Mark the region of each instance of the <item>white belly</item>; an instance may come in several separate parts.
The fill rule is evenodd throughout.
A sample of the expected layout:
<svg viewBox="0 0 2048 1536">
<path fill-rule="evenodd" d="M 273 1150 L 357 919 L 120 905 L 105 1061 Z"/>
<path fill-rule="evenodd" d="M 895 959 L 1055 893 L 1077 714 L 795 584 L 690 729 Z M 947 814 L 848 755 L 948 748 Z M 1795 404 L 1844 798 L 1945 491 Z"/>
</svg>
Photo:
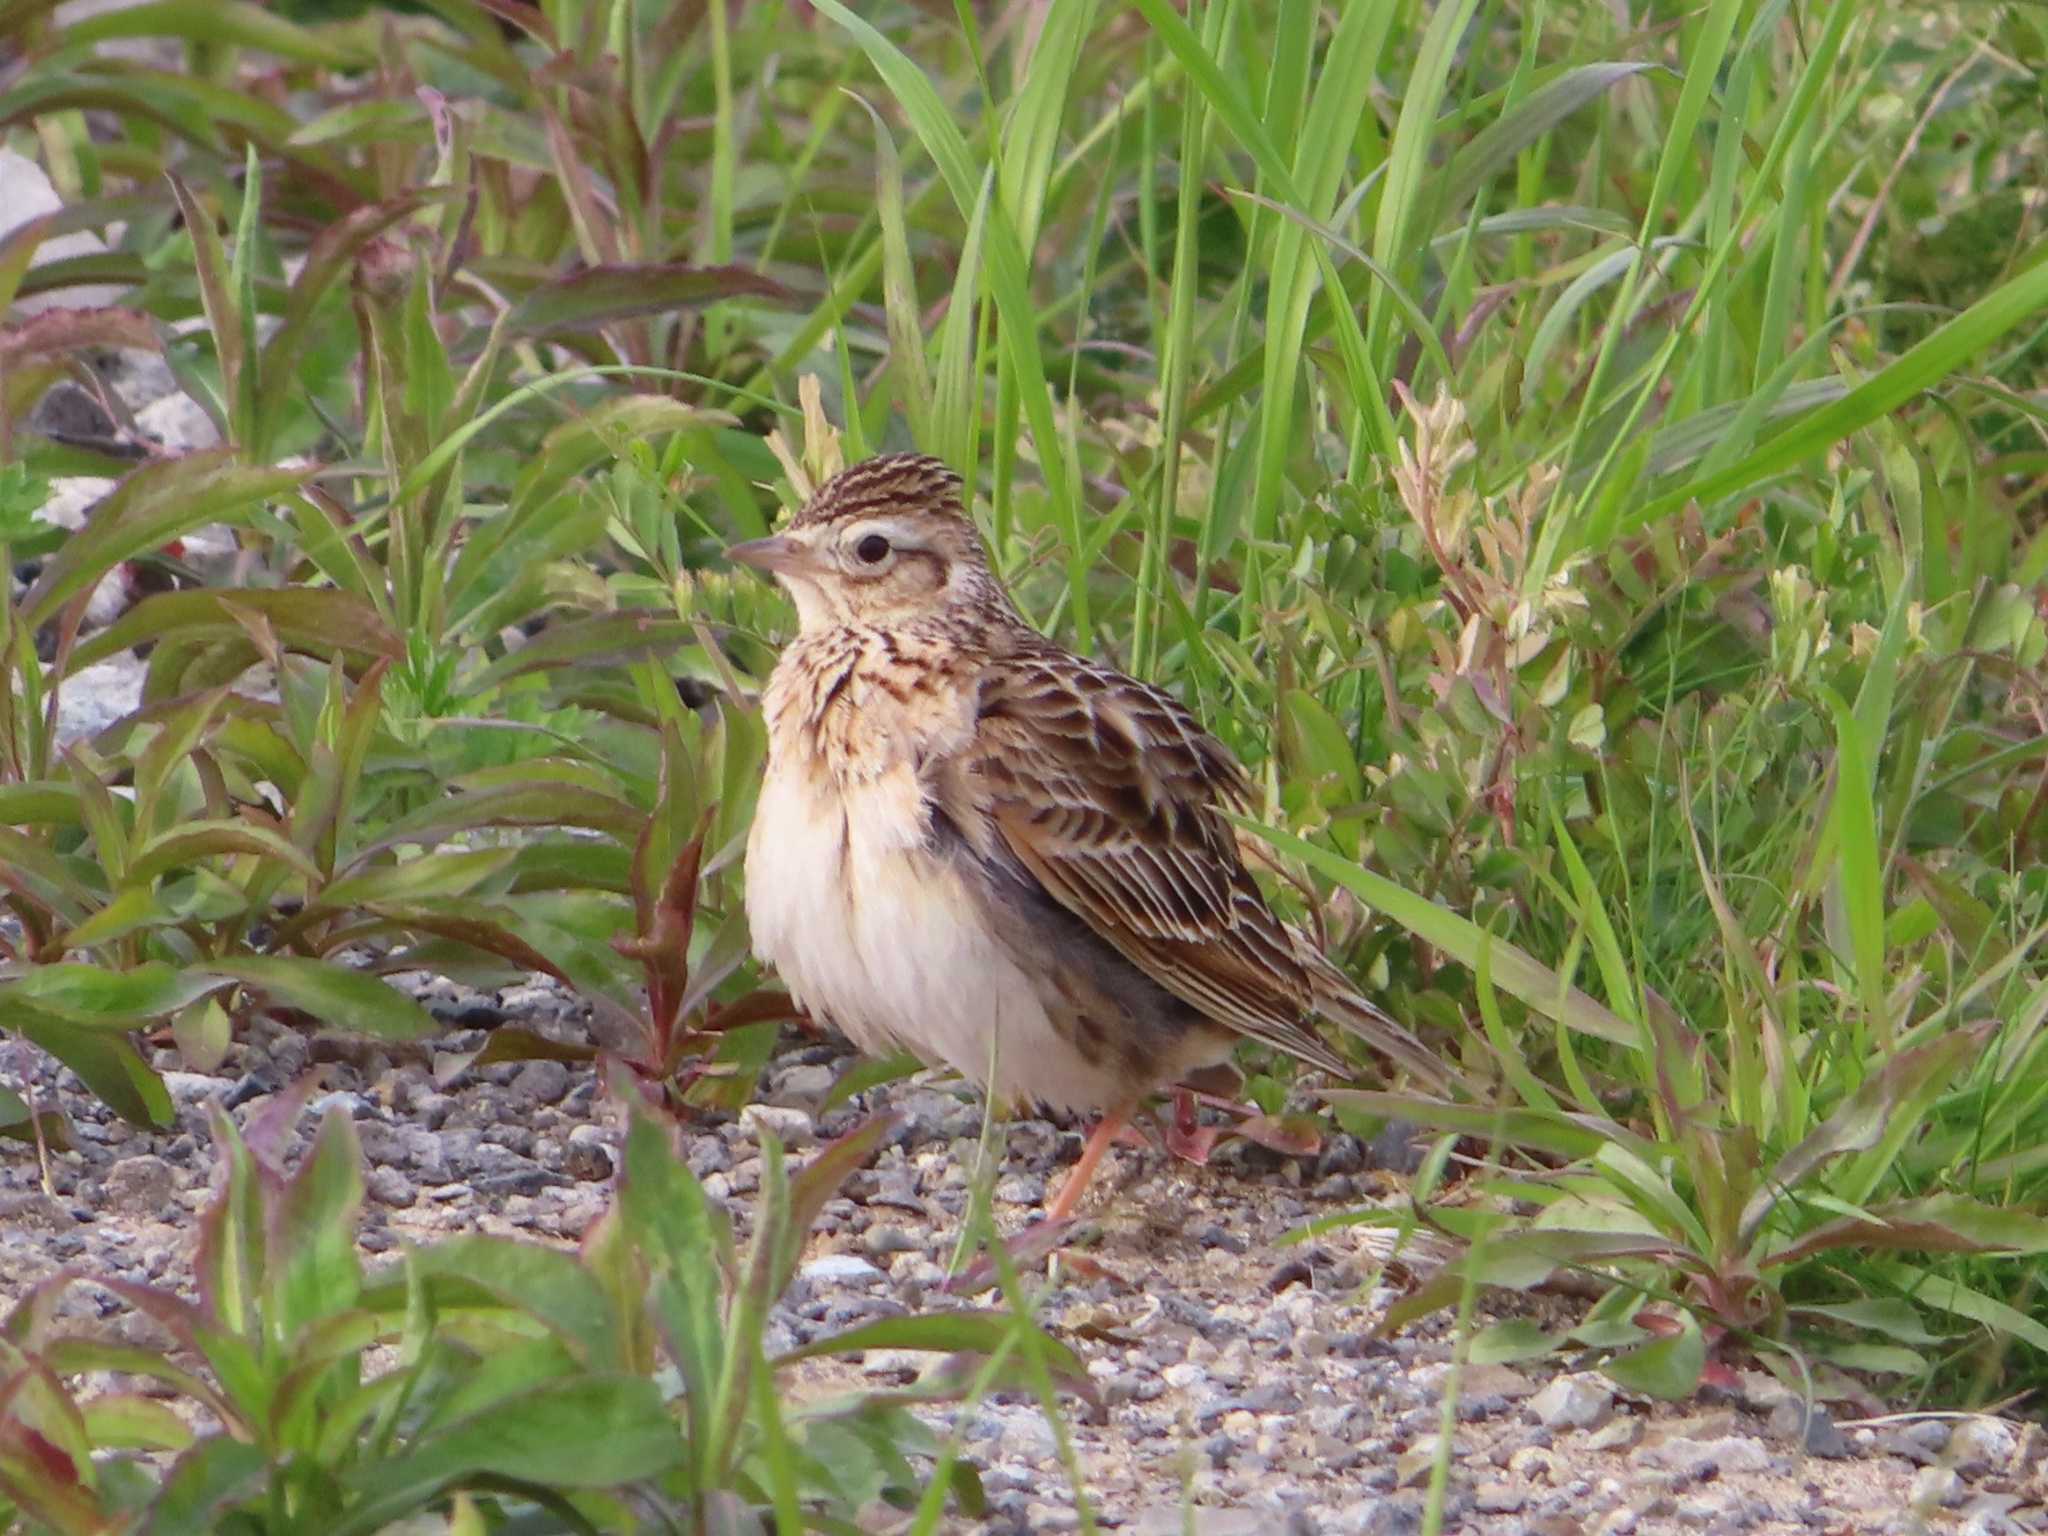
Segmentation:
<svg viewBox="0 0 2048 1536">
<path fill-rule="evenodd" d="M 1026 1101 L 1079 1110 L 1105 1107 L 1119 1097 L 1117 1081 L 1089 1064 L 1053 1029 L 1032 983 L 994 938 L 957 874 L 926 851 L 926 821 L 921 795 L 908 767 L 842 794 L 782 765 L 770 766 L 749 838 L 745 898 L 755 954 L 773 965 L 797 1002 L 837 1024 L 857 1046 L 872 1053 L 904 1047 L 929 1064 L 950 1066 L 1006 1103 Z"/>
</svg>

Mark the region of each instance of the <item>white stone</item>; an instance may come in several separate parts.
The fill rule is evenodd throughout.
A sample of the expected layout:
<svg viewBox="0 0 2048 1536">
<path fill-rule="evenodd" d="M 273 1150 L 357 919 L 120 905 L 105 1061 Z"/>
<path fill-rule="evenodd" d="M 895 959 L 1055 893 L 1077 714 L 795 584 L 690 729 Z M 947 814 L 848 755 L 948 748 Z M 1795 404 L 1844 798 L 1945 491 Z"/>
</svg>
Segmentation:
<svg viewBox="0 0 2048 1536">
<path fill-rule="evenodd" d="M 12 150 L 0 149 L 0 237 L 28 222 L 59 210 L 63 205 L 61 197 L 39 164 Z M 127 290 L 120 285 L 80 285 L 17 298 L 11 308 L 16 317 L 55 308 L 107 306 L 116 302 Z M 40 243 L 30 265 L 36 266 L 61 259 L 104 252 L 104 242 L 91 231 L 79 231 L 50 237 Z"/>
<path fill-rule="evenodd" d="M 856 1285 L 863 1286 L 875 1284 L 884 1279 L 882 1271 L 867 1261 L 852 1254 L 828 1254 L 804 1264 L 799 1272 L 799 1279 L 813 1285 L 843 1286 Z"/>
<path fill-rule="evenodd" d="M 1587 1373 L 1555 1378 L 1528 1401 L 1527 1411 L 1537 1422 L 1552 1430 L 1593 1428 L 1604 1422 L 1612 1411 L 1613 1391 L 1603 1382 Z"/>
<path fill-rule="evenodd" d="M 750 1104 L 740 1114 L 741 1123 L 751 1137 L 760 1140 L 764 1131 L 772 1132 L 785 1148 L 805 1146 L 815 1138 L 812 1117 L 802 1110 L 761 1104 Z"/>
</svg>

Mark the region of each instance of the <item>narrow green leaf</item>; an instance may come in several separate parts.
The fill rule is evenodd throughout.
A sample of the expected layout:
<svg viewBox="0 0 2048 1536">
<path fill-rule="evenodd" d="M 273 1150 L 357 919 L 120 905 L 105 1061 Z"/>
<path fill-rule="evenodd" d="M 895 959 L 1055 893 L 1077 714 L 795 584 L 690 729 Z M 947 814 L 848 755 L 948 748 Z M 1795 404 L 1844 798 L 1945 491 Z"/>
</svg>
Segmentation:
<svg viewBox="0 0 2048 1536">
<path fill-rule="evenodd" d="M 287 956 L 245 955 L 207 961 L 204 968 L 258 990 L 275 1002 L 303 1011 L 332 1027 L 381 1038 L 406 1040 L 422 1038 L 435 1032 L 439 1026 L 420 1004 L 373 976 L 332 963 Z"/>
<path fill-rule="evenodd" d="M 1705 1338 L 1698 1325 L 1689 1317 L 1682 1318 L 1680 1331 L 1607 1361 L 1603 1368 L 1604 1373 L 1625 1389 L 1670 1401 L 1680 1401 L 1693 1395 L 1705 1364 Z"/>
<path fill-rule="evenodd" d="M 1259 836 L 1290 857 L 1298 859 L 1468 967 L 1476 967 L 1482 947 L 1487 947 L 1494 983 L 1538 1012 L 1576 1030 L 1637 1050 L 1642 1044 L 1640 1032 L 1579 989 L 1568 984 L 1521 949 L 1486 933 L 1468 920 L 1414 894 L 1332 852 L 1286 832 L 1228 812 L 1230 820 Z"/>
<path fill-rule="evenodd" d="M 744 266 L 671 264 L 608 264 L 585 267 L 534 288 L 515 305 L 506 324 L 516 334 L 540 336 L 592 329 L 620 320 L 664 313 L 747 296 L 787 304 L 797 297 L 789 288 Z"/>
</svg>

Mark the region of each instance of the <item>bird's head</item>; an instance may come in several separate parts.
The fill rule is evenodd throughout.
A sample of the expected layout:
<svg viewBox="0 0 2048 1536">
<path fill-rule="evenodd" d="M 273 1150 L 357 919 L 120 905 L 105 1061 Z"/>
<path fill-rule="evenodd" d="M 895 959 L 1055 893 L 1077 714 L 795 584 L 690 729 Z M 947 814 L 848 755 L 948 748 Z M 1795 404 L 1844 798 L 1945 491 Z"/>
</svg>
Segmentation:
<svg viewBox="0 0 2048 1536">
<path fill-rule="evenodd" d="M 729 547 L 727 557 L 773 575 L 793 596 L 803 632 L 851 624 L 889 627 L 965 606 L 1001 601 L 976 528 L 962 507 L 960 478 L 938 459 L 912 453 L 874 457 L 841 471 L 819 487 L 780 534 Z"/>
</svg>

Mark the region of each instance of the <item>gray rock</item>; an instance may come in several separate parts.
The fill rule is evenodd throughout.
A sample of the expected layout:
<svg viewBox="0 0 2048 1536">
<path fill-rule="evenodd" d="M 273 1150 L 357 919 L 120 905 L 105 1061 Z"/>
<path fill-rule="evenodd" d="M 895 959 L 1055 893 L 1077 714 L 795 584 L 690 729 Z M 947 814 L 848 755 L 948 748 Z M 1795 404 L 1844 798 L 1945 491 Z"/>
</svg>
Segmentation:
<svg viewBox="0 0 2048 1536">
<path fill-rule="evenodd" d="M 1390 1120 L 1365 1148 L 1364 1162 L 1367 1168 L 1411 1175 L 1419 1169 L 1427 1143 L 1417 1126 L 1398 1118 Z"/>
<path fill-rule="evenodd" d="M 571 1130 L 562 1157 L 562 1170 L 571 1177 L 584 1182 L 599 1182 L 609 1178 L 614 1170 L 616 1155 L 606 1131 L 597 1126 L 581 1125 Z"/>
<path fill-rule="evenodd" d="M 1013 1173 L 1000 1178 L 994 1186 L 993 1197 L 997 1203 L 1019 1206 L 1037 1206 L 1045 1200 L 1046 1180 L 1036 1175 L 1021 1173 Z"/>
<path fill-rule="evenodd" d="M 902 1349 L 878 1349 L 866 1351 L 862 1364 L 862 1371 L 865 1376 L 895 1384 L 907 1384 L 917 1379 L 927 1365 L 934 1357 L 926 1352 Z"/>
<path fill-rule="evenodd" d="M 1953 1468 L 1942 1466 L 1924 1467 L 1914 1475 L 1909 1495 L 1909 1505 L 1916 1510 L 1927 1511 L 1937 1508 L 1954 1507 L 1962 1502 L 1964 1491 L 1962 1480 Z"/>
<path fill-rule="evenodd" d="M 806 1146 L 815 1140 L 815 1127 L 811 1116 L 801 1109 L 752 1103 L 741 1112 L 740 1120 L 750 1140 L 761 1140 L 764 1132 L 771 1133 L 787 1148 Z"/>
<path fill-rule="evenodd" d="M 800 1280 L 814 1287 L 833 1286 L 870 1286 L 880 1283 L 885 1278 L 882 1271 L 866 1260 L 851 1254 L 832 1254 L 822 1256 L 803 1265 L 797 1274 Z"/>
<path fill-rule="evenodd" d="M 405 1160 L 425 1184 L 442 1184 L 451 1181 L 456 1159 L 451 1157 L 451 1149 L 442 1136 L 430 1131 L 413 1127 L 399 1127 L 399 1133 L 405 1148 Z"/>
<path fill-rule="evenodd" d="M 1770 1411 L 1768 1422 L 1774 1434 L 1797 1445 L 1808 1454 L 1829 1458 L 1841 1458 L 1850 1455 L 1850 1444 L 1825 1408 L 1817 1404 L 1809 1405 L 1794 1399 L 1781 1402 Z"/>
<path fill-rule="evenodd" d="M 2011 1518 L 2022 1502 L 2017 1495 L 2000 1493 L 1985 1493 L 1970 1499 L 1959 1512 L 1963 1521 L 1955 1536 L 2004 1536 L 2008 1533 L 2030 1528 L 2039 1529 L 2042 1522 L 2038 1514 L 2023 1526 L 2020 1519 Z"/>
<path fill-rule="evenodd" d="M 230 1086 L 221 1079 L 209 1074 L 169 1069 L 159 1075 L 175 1104 L 182 1108 L 201 1107 L 218 1097 Z"/>
<path fill-rule="evenodd" d="M 814 1110 L 830 1090 L 836 1078 L 835 1070 L 825 1065 L 796 1065 L 783 1072 L 772 1087 L 772 1102 Z"/>
<path fill-rule="evenodd" d="M 1129 1527 L 1134 1536 L 1180 1536 L 1191 1529 L 1198 1536 L 1276 1536 L 1277 1523 L 1271 1513 L 1239 1507 L 1168 1506 L 1152 1506 L 1141 1512 Z"/>
<path fill-rule="evenodd" d="M 37 1190 L 0 1196 L 0 1232 L 61 1232 L 75 1225 L 81 1218 L 60 1200 Z"/>
<path fill-rule="evenodd" d="M 1534 1421 L 1551 1430 L 1595 1428 L 1606 1421 L 1613 1409 L 1613 1392 L 1605 1382 L 1589 1373 L 1557 1377 L 1529 1399 L 1524 1410 Z"/>
<path fill-rule="evenodd" d="M 861 1247 L 870 1258 L 889 1258 L 896 1255 L 923 1252 L 923 1245 L 899 1225 L 888 1223 L 878 1223 L 869 1227 L 862 1238 Z"/>
<path fill-rule="evenodd" d="M 379 1204 L 392 1207 L 404 1207 L 412 1205 L 418 1197 L 418 1191 L 413 1182 L 397 1169 L 389 1166 L 372 1166 L 365 1175 L 365 1187 L 368 1197 Z"/>
<path fill-rule="evenodd" d="M 60 746 L 92 736 L 138 708 L 147 663 L 131 651 L 120 653 L 69 675 L 59 701 L 58 739 Z"/>
<path fill-rule="evenodd" d="M 1759 1370 L 1745 1370 L 1738 1373 L 1738 1389 L 1736 1395 L 1743 1406 L 1754 1412 L 1767 1414 L 1785 1403 L 1801 1401 L 1801 1395 L 1767 1372 Z"/>
<path fill-rule="evenodd" d="M 567 1093 L 571 1084 L 571 1072 L 563 1062 L 550 1060 L 535 1060 L 524 1063 L 510 1085 L 514 1092 L 537 1103 L 550 1104 L 559 1102 Z"/>
<path fill-rule="evenodd" d="M 370 1118 L 377 1112 L 374 1103 L 363 1094 L 352 1091 L 336 1091 L 321 1095 L 313 1100 L 309 1107 L 309 1116 L 316 1121 L 324 1117 L 333 1109 L 340 1109 L 351 1119 L 358 1120 Z"/>
<path fill-rule="evenodd" d="M 1050 1461 L 1057 1453 L 1057 1441 L 1054 1431 L 1040 1409 L 1033 1408 L 1008 1412 L 998 1440 L 998 1446 L 1004 1456 L 1038 1462 Z"/>
<path fill-rule="evenodd" d="M 1980 1477 L 2005 1470 L 2013 1464 L 2019 1452 L 2019 1433 L 2012 1425 L 1997 1417 L 1979 1416 L 1964 1420 L 1955 1427 L 1947 1442 L 1946 1453 L 1951 1463 L 1960 1474 L 1966 1477 Z"/>
<path fill-rule="evenodd" d="M 114 1163 L 105 1176 L 106 1198 L 110 1208 L 124 1214 L 167 1219 L 174 1214 L 177 1180 L 169 1164 L 159 1156 L 146 1154 L 122 1159 Z"/>
<path fill-rule="evenodd" d="M 700 1135 L 691 1139 L 686 1150 L 685 1161 L 691 1172 L 701 1180 L 713 1173 L 723 1173 L 731 1170 L 733 1159 L 730 1150 L 719 1137 L 711 1135 Z"/>
<path fill-rule="evenodd" d="M 1510 1514 L 1520 1511 L 1528 1500 L 1525 1489 L 1512 1483 L 1495 1481 L 1479 1484 L 1474 1491 L 1474 1507 L 1481 1514 Z"/>
<path fill-rule="evenodd" d="M 1758 1473 L 1770 1470 L 1772 1458 L 1764 1446 L 1752 1439 L 1737 1435 L 1729 1435 L 1709 1440 L 1678 1437 L 1638 1449 L 1631 1456 L 1631 1462 L 1640 1467 L 1667 1469 L 1691 1480 L 1731 1473 Z"/>
<path fill-rule="evenodd" d="M 1898 1456 L 1924 1466 L 1935 1464 L 1946 1449 L 1951 1433 L 1949 1425 L 1943 1421 L 1926 1419 L 1891 1426 L 1879 1432 L 1877 1445 L 1885 1453 Z"/>
<path fill-rule="evenodd" d="M 599 1195 L 589 1192 L 578 1192 L 570 1195 L 563 1205 L 558 1215 L 558 1225 L 563 1237 L 579 1240 L 606 1210 L 606 1201 Z"/>
<path fill-rule="evenodd" d="M 1642 1437 L 1643 1427 L 1640 1420 L 1630 1415 L 1615 1418 L 1590 1434 L 1585 1442 L 1588 1449 L 1606 1451 L 1627 1449 L 1635 1445 Z"/>
<path fill-rule="evenodd" d="M 1079 1530 L 1080 1522 L 1078 1512 L 1070 1506 L 1052 1505 L 1034 1501 L 1026 1504 L 1024 1513 L 1025 1525 L 1030 1531 L 1054 1533 Z"/>
<path fill-rule="evenodd" d="M 11 150 L 0 149 L 0 237 L 29 221 L 61 209 L 62 199 L 38 163 Z M 17 318 L 55 307 L 94 307 L 115 304 L 127 290 L 121 285 L 80 285 L 14 299 L 13 307 Z M 39 244 L 31 263 L 33 267 L 66 258 L 101 254 L 105 248 L 101 238 L 88 230 L 49 237 Z"/>
<path fill-rule="evenodd" d="M 1414 1536 L 1423 1529 L 1424 1495 L 1420 1490 L 1406 1490 L 1386 1497 L 1359 1500 L 1340 1508 L 1325 1528 L 1330 1536 Z"/>
</svg>

